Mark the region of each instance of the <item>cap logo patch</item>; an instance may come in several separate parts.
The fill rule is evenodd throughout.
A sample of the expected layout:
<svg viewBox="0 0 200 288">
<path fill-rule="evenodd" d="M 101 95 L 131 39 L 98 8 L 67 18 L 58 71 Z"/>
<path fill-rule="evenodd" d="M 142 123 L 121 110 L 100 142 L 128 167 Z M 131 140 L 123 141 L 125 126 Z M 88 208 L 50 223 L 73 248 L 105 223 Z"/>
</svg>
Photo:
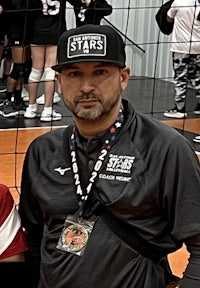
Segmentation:
<svg viewBox="0 0 200 288">
<path fill-rule="evenodd" d="M 88 34 L 81 34 L 69 37 L 68 40 L 67 53 L 67 57 L 69 58 L 73 58 L 83 56 L 105 56 L 106 54 L 106 35 L 102 34 L 90 33 Z"/>
</svg>

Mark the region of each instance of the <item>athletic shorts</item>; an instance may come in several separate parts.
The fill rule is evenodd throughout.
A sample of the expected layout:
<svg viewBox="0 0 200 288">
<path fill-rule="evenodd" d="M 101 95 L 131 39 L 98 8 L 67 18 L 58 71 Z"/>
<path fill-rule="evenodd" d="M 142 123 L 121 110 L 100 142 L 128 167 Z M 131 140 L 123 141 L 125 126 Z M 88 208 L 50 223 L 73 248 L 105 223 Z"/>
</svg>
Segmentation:
<svg viewBox="0 0 200 288">
<path fill-rule="evenodd" d="M 45 17 L 40 15 L 39 17 L 35 19 L 33 27 L 32 32 L 31 44 L 42 45 L 57 45 L 58 40 L 60 36 L 66 29 L 65 21 L 60 18 L 61 17 L 56 18 L 51 16 L 45 16 Z"/>
<path fill-rule="evenodd" d="M 31 30 L 25 19 L 25 15 L 24 17 L 22 13 L 22 15 L 20 18 L 13 15 L 14 18 L 13 19 L 9 21 L 8 32 L 8 38 L 10 41 L 11 46 L 26 46 L 30 45 Z"/>
<path fill-rule="evenodd" d="M 41 31 L 35 31 L 32 36 L 31 43 L 31 44 L 40 45 L 57 45 L 58 40 L 60 36 L 60 32 L 58 35 L 58 33 L 54 33 L 50 34 L 50 30 L 47 34 L 46 32 L 44 33 Z"/>
</svg>

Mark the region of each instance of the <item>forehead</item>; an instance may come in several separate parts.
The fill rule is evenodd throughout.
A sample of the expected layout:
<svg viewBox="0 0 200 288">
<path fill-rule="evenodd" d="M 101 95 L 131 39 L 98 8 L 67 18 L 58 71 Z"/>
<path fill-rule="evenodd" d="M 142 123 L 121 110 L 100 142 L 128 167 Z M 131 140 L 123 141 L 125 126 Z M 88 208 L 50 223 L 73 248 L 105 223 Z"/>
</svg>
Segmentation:
<svg viewBox="0 0 200 288">
<path fill-rule="evenodd" d="M 89 62 L 81 62 L 73 63 L 69 64 L 62 68 L 64 69 L 61 70 L 65 71 L 63 70 L 77 69 L 81 69 L 83 70 L 103 68 L 108 69 L 118 69 L 120 68 L 116 65 L 112 63 L 100 62 L 91 62 L 87 61 Z"/>
</svg>

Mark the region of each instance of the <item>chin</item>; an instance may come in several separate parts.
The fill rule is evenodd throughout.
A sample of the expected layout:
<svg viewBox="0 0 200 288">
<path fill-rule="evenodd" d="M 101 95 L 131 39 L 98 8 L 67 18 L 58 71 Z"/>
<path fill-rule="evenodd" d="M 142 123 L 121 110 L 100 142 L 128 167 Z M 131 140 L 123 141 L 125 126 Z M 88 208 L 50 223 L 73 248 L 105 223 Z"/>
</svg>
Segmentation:
<svg viewBox="0 0 200 288">
<path fill-rule="evenodd" d="M 82 110 L 77 113 L 76 112 L 76 117 L 80 119 L 90 120 L 94 120 L 99 119 L 102 114 L 102 110 L 96 109 L 86 109 Z"/>
</svg>

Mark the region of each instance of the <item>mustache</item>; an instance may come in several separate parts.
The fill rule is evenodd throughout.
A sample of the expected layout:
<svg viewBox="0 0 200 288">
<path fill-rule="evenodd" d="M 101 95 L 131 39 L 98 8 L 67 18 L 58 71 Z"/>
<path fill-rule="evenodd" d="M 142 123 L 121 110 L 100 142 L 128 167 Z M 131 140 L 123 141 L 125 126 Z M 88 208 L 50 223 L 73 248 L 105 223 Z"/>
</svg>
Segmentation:
<svg viewBox="0 0 200 288">
<path fill-rule="evenodd" d="M 84 100 L 95 99 L 100 101 L 101 100 L 101 96 L 99 94 L 92 92 L 88 93 L 84 93 L 76 97 L 75 98 L 74 100 L 75 104 L 76 104 L 81 101 Z"/>
</svg>

